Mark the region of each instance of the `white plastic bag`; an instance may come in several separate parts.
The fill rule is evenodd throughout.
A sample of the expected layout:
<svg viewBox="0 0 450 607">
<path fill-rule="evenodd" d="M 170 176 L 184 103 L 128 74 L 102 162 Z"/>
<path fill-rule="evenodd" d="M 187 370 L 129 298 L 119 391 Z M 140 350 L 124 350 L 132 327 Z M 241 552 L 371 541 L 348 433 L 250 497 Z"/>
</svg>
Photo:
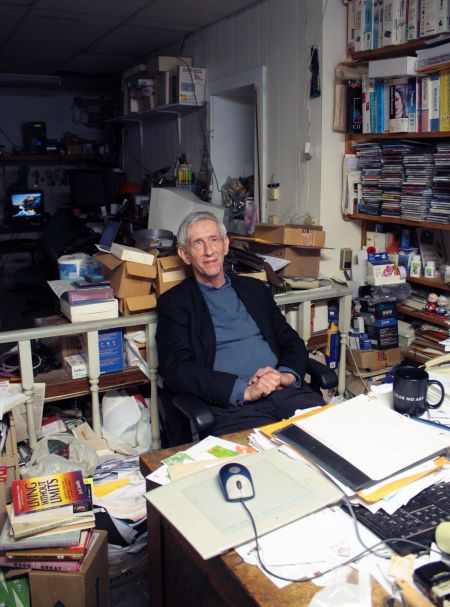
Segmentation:
<svg viewBox="0 0 450 607">
<path fill-rule="evenodd" d="M 27 478 L 46 475 L 68 471 L 81 470 L 83 475 L 87 477 L 93 475 L 98 462 L 98 458 L 96 452 L 69 433 L 61 433 L 42 438 L 37 444 L 33 451 L 32 456 L 27 466 L 21 470 L 21 474 L 22 478 Z M 49 447 L 52 441 L 59 441 L 69 446 L 69 459 L 51 453 Z"/>
<path fill-rule="evenodd" d="M 114 390 L 106 392 L 102 400 L 102 435 L 107 441 L 109 448 L 114 451 L 128 455 L 137 455 L 151 449 L 150 410 L 142 405 L 137 399 L 123 391 Z"/>
</svg>

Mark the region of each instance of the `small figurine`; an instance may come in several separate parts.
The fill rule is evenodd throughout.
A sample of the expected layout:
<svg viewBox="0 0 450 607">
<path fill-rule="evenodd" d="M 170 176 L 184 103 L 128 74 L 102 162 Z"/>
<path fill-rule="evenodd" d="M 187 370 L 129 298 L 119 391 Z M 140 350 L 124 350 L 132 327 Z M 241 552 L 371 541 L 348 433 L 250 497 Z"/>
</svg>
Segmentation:
<svg viewBox="0 0 450 607">
<path fill-rule="evenodd" d="M 446 296 L 442 295 L 438 296 L 436 312 L 439 316 L 447 316 L 448 312 L 448 300 Z"/>
<path fill-rule="evenodd" d="M 428 295 L 427 302 L 424 307 L 424 311 L 431 314 L 436 314 L 437 304 L 438 300 L 438 296 L 437 294 L 432 292 Z"/>
</svg>

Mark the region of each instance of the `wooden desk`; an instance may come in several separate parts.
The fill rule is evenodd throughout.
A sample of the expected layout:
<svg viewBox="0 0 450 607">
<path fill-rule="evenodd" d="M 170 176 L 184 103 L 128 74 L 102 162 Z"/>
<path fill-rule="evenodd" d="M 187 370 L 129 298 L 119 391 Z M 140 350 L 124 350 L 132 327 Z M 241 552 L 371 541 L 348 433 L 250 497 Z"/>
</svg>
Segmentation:
<svg viewBox="0 0 450 607">
<path fill-rule="evenodd" d="M 182 605 L 201 607 L 272 607 L 287 606 L 298 607 L 307 606 L 319 588 L 312 583 L 292 583 L 280 590 L 255 566 L 246 564 L 234 550 L 208 560 L 203 560 L 178 532 L 151 504 L 147 503 L 150 591 L 150 607 L 178 607 Z M 140 455 L 140 470 L 145 476 L 160 466 L 160 460 L 184 448 L 177 447 L 147 453 Z M 384 606 L 387 596 L 383 589 L 375 582 L 373 588 L 372 605 L 376 607 Z M 246 446 L 248 431 L 243 431 L 223 437 Z M 147 490 L 153 489 L 156 485 L 147 481 Z"/>
</svg>

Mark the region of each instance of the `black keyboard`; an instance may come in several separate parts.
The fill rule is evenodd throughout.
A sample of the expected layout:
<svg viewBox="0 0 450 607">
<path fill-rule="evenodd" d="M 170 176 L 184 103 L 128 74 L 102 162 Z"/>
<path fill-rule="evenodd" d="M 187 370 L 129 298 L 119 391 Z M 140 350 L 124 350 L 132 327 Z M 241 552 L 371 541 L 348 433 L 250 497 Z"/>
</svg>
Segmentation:
<svg viewBox="0 0 450 607">
<path fill-rule="evenodd" d="M 441 482 L 425 489 L 393 514 L 388 514 L 381 510 L 376 513 L 372 513 L 366 508 L 358 504 L 353 507 L 356 518 L 382 540 L 393 538 L 400 538 L 412 540 L 429 547 L 434 540 L 435 527 L 442 521 L 450 521 L 450 483 Z M 400 555 L 421 552 L 425 549 L 400 541 L 389 542 L 389 546 Z M 346 506 L 342 506 L 347 510 Z"/>
</svg>

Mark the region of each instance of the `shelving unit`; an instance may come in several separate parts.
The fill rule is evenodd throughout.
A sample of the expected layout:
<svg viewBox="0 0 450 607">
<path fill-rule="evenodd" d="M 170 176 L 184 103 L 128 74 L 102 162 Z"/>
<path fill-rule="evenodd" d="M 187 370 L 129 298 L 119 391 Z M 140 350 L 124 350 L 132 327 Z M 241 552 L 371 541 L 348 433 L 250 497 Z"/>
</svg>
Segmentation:
<svg viewBox="0 0 450 607">
<path fill-rule="evenodd" d="M 181 115 L 197 111 L 205 107 L 204 103 L 200 105 L 176 104 L 168 104 L 170 105 L 159 106 L 152 109 L 141 112 L 135 112 L 112 118 L 106 121 L 109 123 L 115 123 L 138 122 L 158 118 L 165 114 L 170 114 Z"/>
<path fill-rule="evenodd" d="M 103 166 L 106 164 L 111 163 L 111 159 L 97 156 L 76 156 L 36 155 L 0 155 L 0 165 L 36 164 L 45 165 L 59 165 L 82 164 L 98 164 Z"/>
<path fill-rule="evenodd" d="M 377 142 L 401 141 L 410 142 L 419 141 L 431 144 L 441 141 L 450 141 L 450 132 L 403 132 L 376 134 L 360 134 L 350 133 L 346 134 L 345 153 L 352 153 L 352 144 L 356 143 Z M 342 217 L 346 221 L 361 221 L 361 245 L 366 244 L 368 231 L 376 224 L 382 224 L 389 226 L 416 228 L 446 232 L 450 231 L 450 224 L 443 224 L 427 221 L 413 221 L 396 217 L 392 217 L 356 213 Z M 410 41 L 400 45 L 392 45 L 369 51 L 356 52 L 351 54 L 350 59 L 355 62 L 366 62 L 371 60 L 386 59 L 410 55 L 414 55 L 417 50 L 428 47 L 430 42 L 439 39 L 439 34 Z M 443 318 L 399 303 L 397 307 L 398 312 L 406 317 L 434 325 L 438 329 L 448 331 L 450 327 L 450 318 Z M 407 277 L 407 281 L 413 286 L 416 285 L 427 288 L 430 292 L 436 291 L 447 294 L 450 290 L 450 286 L 440 278 Z M 406 353 L 408 359 L 423 363 L 427 358 L 414 349 L 413 344 Z M 432 71 L 440 71 L 449 66 L 435 66 Z"/>
</svg>

